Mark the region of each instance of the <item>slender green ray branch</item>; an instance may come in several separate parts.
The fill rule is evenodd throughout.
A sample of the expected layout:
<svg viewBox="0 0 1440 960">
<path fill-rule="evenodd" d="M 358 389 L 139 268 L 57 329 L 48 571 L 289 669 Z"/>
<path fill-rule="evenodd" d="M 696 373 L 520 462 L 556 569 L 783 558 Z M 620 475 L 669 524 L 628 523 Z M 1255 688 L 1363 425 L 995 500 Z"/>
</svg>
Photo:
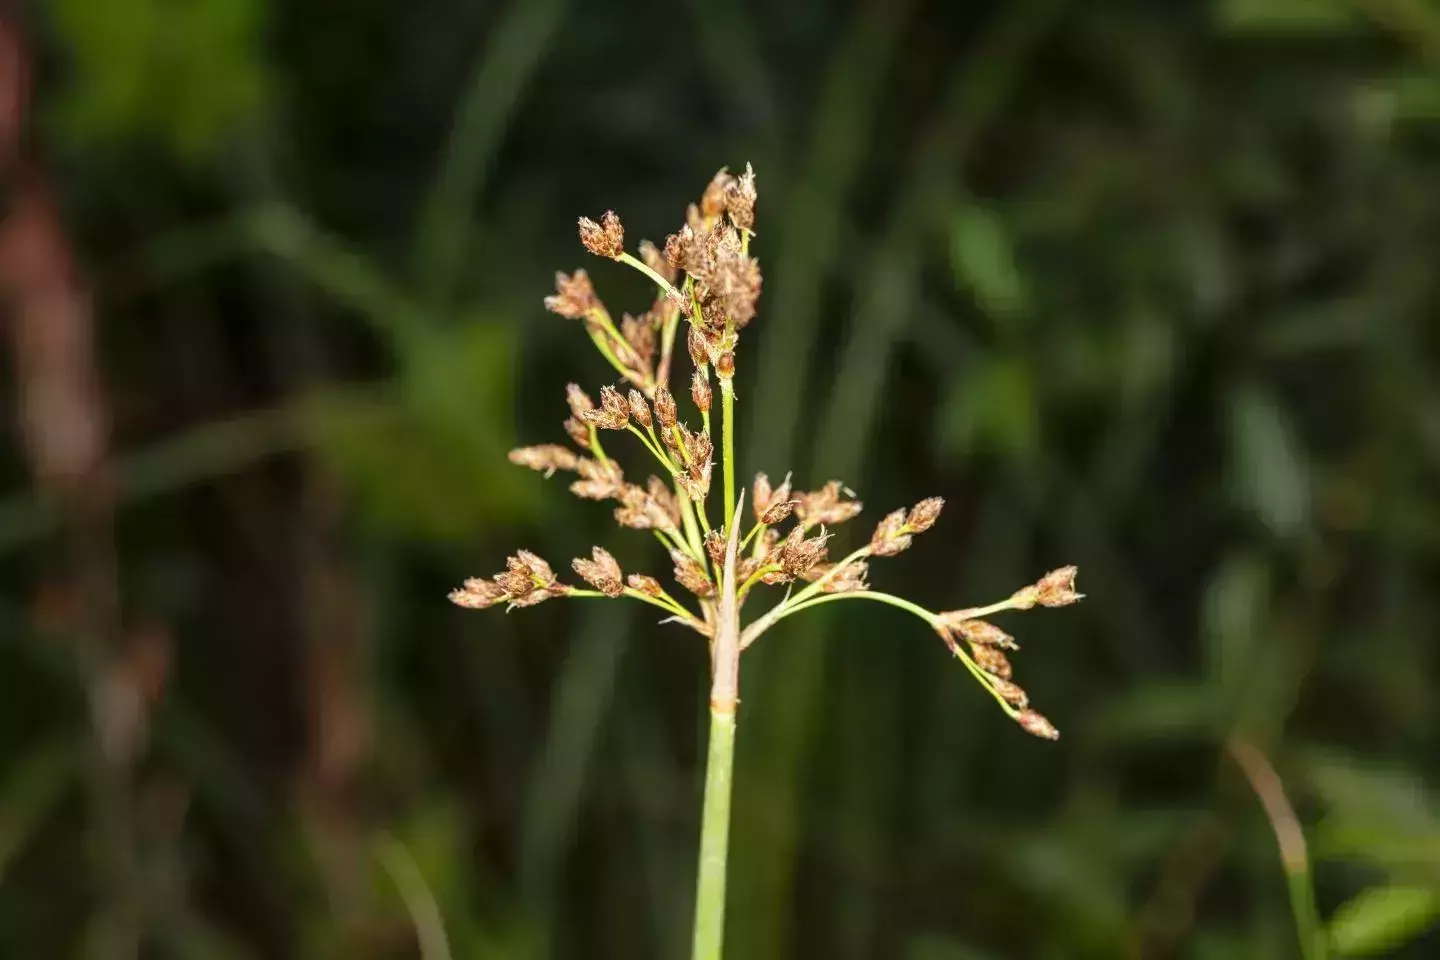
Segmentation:
<svg viewBox="0 0 1440 960">
<path fill-rule="evenodd" d="M 655 282 L 665 294 L 673 298 L 680 298 L 680 293 L 663 277 L 642 261 L 626 251 L 620 255 L 619 261 L 635 268 Z"/>
<path fill-rule="evenodd" d="M 720 382 L 722 398 L 723 468 L 725 507 L 725 524 L 727 531 L 733 523 L 735 496 L 734 414 L 734 394 L 733 377 L 720 376 Z"/>
</svg>

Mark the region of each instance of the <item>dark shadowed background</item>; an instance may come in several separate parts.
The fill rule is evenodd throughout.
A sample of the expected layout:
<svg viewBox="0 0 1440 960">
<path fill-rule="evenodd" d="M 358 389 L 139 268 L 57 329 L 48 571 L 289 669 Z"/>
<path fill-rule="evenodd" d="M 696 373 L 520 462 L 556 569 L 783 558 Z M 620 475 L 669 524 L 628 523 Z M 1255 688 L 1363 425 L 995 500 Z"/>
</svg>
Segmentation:
<svg viewBox="0 0 1440 960">
<path fill-rule="evenodd" d="M 705 652 L 696 638 L 624 603 L 558 602 L 511 614 L 457 610 L 445 591 L 525 545 L 560 565 L 606 542 L 629 568 L 666 572 L 652 540 L 612 530 L 608 511 L 505 461 L 510 446 L 560 440 L 567 379 L 595 390 L 613 377 L 575 325 L 542 310 L 555 270 L 586 265 L 612 309 L 643 310 L 652 292 L 637 274 L 585 255 L 574 218 L 616 208 L 632 240 L 669 234 L 718 166 L 756 166 L 765 293 L 738 360 L 741 474 L 794 472 L 803 489 L 840 477 L 880 514 L 936 493 L 949 501 L 939 526 L 872 578 L 938 610 L 991 601 L 1065 562 L 1080 565 L 1081 606 L 1009 616 L 1025 687 L 1064 735 L 1054 744 L 1024 736 L 918 623 L 880 605 L 830 606 L 771 632 L 744 660 L 728 947 L 731 958 L 1176 958 L 1262 960 L 1300 956 L 1282 859 L 1261 803 L 1225 747 L 1240 740 L 1270 758 L 1305 829 L 1320 912 L 1349 956 L 1429 957 L 1440 946 L 1440 734 L 1435 696 L 1440 570 L 1440 7 L 1428 0 L 1038 0 L 327 2 L 319 0 L 12 0 L 0 6 L 0 273 L 7 382 L 0 529 L 0 954 L 6 957 L 389 958 L 683 957 L 688 942 L 704 736 Z"/>
</svg>

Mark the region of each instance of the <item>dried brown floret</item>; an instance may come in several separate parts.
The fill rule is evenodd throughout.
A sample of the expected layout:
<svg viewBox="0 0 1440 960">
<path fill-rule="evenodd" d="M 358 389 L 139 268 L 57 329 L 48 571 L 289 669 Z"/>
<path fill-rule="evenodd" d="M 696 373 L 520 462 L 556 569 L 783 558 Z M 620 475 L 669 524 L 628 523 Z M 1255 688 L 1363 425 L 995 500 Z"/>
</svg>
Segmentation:
<svg viewBox="0 0 1440 960">
<path fill-rule="evenodd" d="M 571 484 L 569 489 L 574 495 L 583 499 L 597 500 L 606 500 L 616 496 L 618 491 L 615 484 L 607 480 L 586 480 L 582 479 Z"/>
<path fill-rule="evenodd" d="M 816 564 L 802 575 L 802 579 L 812 582 L 824 579 L 821 591 L 827 593 L 843 593 L 867 590 L 869 585 L 866 579 L 868 565 L 862 560 L 850 562 L 838 570 L 835 564 L 825 563 Z"/>
<path fill-rule="evenodd" d="M 703 543 L 706 552 L 717 568 L 723 566 L 725 559 L 727 543 L 724 533 L 718 529 L 713 529 L 705 535 Z"/>
<path fill-rule="evenodd" d="M 757 195 L 753 167 L 747 162 L 745 173 L 737 178 L 732 178 L 726 186 L 725 205 L 732 223 L 738 228 L 753 232 L 755 216 L 754 212 Z"/>
<path fill-rule="evenodd" d="M 563 429 L 572 442 L 583 449 L 589 449 L 591 441 L 590 428 L 574 416 L 564 420 Z"/>
<path fill-rule="evenodd" d="M 624 587 L 622 571 L 618 563 L 610 553 L 596 545 L 592 550 L 592 560 L 577 558 L 572 561 L 572 567 L 579 576 L 598 590 L 610 597 L 617 597 L 623 593 Z"/>
<path fill-rule="evenodd" d="M 537 589 L 525 594 L 512 597 L 509 603 L 509 608 L 522 608 L 534 606 L 553 597 L 563 595 L 564 590 L 557 589 Z"/>
<path fill-rule="evenodd" d="M 1027 732 L 1038 737 L 1051 740 L 1058 740 L 1060 735 L 1058 729 L 1045 717 L 1032 709 L 1024 709 L 1016 718 L 1018 724 Z"/>
<path fill-rule="evenodd" d="M 715 362 L 716 372 L 721 379 L 728 380 L 733 379 L 735 371 L 735 359 L 733 351 L 726 350 L 720 353 Z"/>
<path fill-rule="evenodd" d="M 919 533 L 930 529 L 938 519 L 944 504 L 943 498 L 937 497 L 931 497 L 919 502 L 910 510 L 906 522 L 907 531 L 911 533 Z"/>
<path fill-rule="evenodd" d="M 651 576 L 636 573 L 628 576 L 626 582 L 628 588 L 651 597 L 660 597 L 664 592 L 660 583 Z"/>
<path fill-rule="evenodd" d="M 627 314 L 623 314 L 620 329 L 623 337 L 642 370 L 648 370 L 653 362 L 656 346 L 655 325 L 650 314 L 637 318 Z"/>
<path fill-rule="evenodd" d="M 511 463 L 544 473 L 547 478 L 557 470 L 576 470 L 578 462 L 577 454 L 567 448 L 554 444 L 546 444 L 528 447 L 521 447 L 509 451 L 508 458 Z"/>
<path fill-rule="evenodd" d="M 1019 650 L 1018 644 L 1009 634 L 987 621 L 963 616 L 968 611 L 958 611 L 939 615 L 943 623 L 966 639 L 971 644 L 987 645 L 1012 650 Z"/>
<path fill-rule="evenodd" d="M 911 545 L 912 539 L 906 532 L 906 510 L 897 510 L 885 516 L 873 532 L 870 544 L 871 552 L 877 556 L 893 556 L 905 550 Z"/>
<path fill-rule="evenodd" d="M 629 415 L 644 429 L 649 429 L 652 425 L 652 418 L 650 408 L 643 395 L 639 390 L 631 389 L 628 396 Z"/>
<path fill-rule="evenodd" d="M 618 486 L 624 482 L 623 471 L 615 460 L 598 461 L 583 457 L 579 457 L 576 463 L 576 469 L 582 479 L 606 482 Z"/>
<path fill-rule="evenodd" d="M 686 447 L 686 458 L 691 466 L 692 475 L 697 473 L 701 466 L 710 462 L 713 454 L 713 446 L 710 436 L 704 432 L 692 433 L 683 430 L 682 434 Z"/>
<path fill-rule="evenodd" d="M 668 485 L 658 476 L 651 475 L 648 479 L 647 490 L 650 497 L 656 504 L 670 519 L 670 526 L 677 529 L 682 521 L 681 511 L 677 500 Z"/>
<path fill-rule="evenodd" d="M 727 168 L 722 167 L 715 175 L 705 189 L 702 195 L 700 206 L 701 215 L 708 219 L 713 219 L 718 217 L 726 211 L 726 201 L 735 178 L 729 174 Z"/>
<path fill-rule="evenodd" d="M 556 294 L 545 297 L 544 304 L 548 310 L 568 319 L 578 319 L 584 317 L 601 306 L 590 279 L 585 269 L 577 269 L 573 275 L 567 275 L 561 271 L 556 273 Z"/>
<path fill-rule="evenodd" d="M 663 429 L 663 433 L 668 434 L 677 419 L 677 407 L 673 396 L 665 385 L 661 384 L 656 387 L 653 400 L 655 416 Z"/>
<path fill-rule="evenodd" d="M 470 578 L 465 581 L 462 587 L 449 592 L 449 599 L 456 605 L 470 609 L 484 609 L 505 599 L 506 593 L 504 588 L 493 581 L 480 578 Z"/>
<path fill-rule="evenodd" d="M 844 497 L 853 497 L 853 493 L 847 489 L 838 481 L 832 480 L 816 491 L 799 493 L 795 497 L 800 501 L 795 512 L 805 526 L 821 524 L 832 526 L 847 521 L 860 513 L 864 506 L 861 502 Z"/>
<path fill-rule="evenodd" d="M 776 500 L 771 503 L 760 517 L 760 522 L 767 525 L 779 524 L 789 517 L 799 502 L 798 500 Z"/>
<path fill-rule="evenodd" d="M 671 557 L 674 564 L 674 575 L 677 582 L 694 595 L 703 598 L 714 594 L 714 586 L 706 575 L 704 570 L 696 560 L 679 550 L 671 550 Z"/>
<path fill-rule="evenodd" d="M 618 216 L 612 211 L 606 211 L 598 225 L 588 218 L 580 217 L 578 223 L 581 242 L 589 252 L 595 255 L 619 260 L 624 251 L 624 241 L 623 226 Z"/>
<path fill-rule="evenodd" d="M 971 648 L 973 660 L 985 671 L 995 676 L 1008 680 L 1012 675 L 1013 669 L 1008 659 L 1002 651 L 995 647 L 981 644 L 974 644 Z"/>
<path fill-rule="evenodd" d="M 827 552 L 827 542 L 831 536 L 823 531 L 813 538 L 805 539 L 803 528 L 796 526 L 787 538 L 780 551 L 780 563 L 786 572 L 793 576 L 802 576 L 814 566 L 824 560 Z"/>
<path fill-rule="evenodd" d="M 697 325 L 691 324 L 688 329 L 687 338 L 687 349 L 693 364 L 697 369 L 705 367 L 709 362 L 709 348 L 706 336 Z"/>
<path fill-rule="evenodd" d="M 599 429 L 622 430 L 629 424 L 630 408 L 627 399 L 613 387 L 607 385 L 601 389 L 601 407 L 577 413 L 580 418 L 586 423 Z"/>
<path fill-rule="evenodd" d="M 1013 706 L 1023 710 L 1028 706 L 1028 694 L 1024 689 L 1014 682 L 995 676 L 991 676 L 989 682 L 992 688 L 1005 700 Z"/>
<path fill-rule="evenodd" d="M 1047 573 L 1036 585 L 1038 593 L 1037 600 L 1041 605 L 1048 607 L 1057 607 L 1072 604 L 1082 599 L 1084 595 L 1076 592 L 1074 586 L 1078 568 L 1072 565 L 1063 567 Z"/>
<path fill-rule="evenodd" d="M 517 563 L 527 569 L 538 585 L 542 587 L 549 587 L 555 585 L 555 575 L 547 562 L 529 550 L 518 550 L 516 556 L 508 560 L 506 564 L 517 570 Z"/>
<path fill-rule="evenodd" d="M 712 405 L 713 395 L 708 376 L 700 369 L 693 371 L 691 387 L 691 397 L 697 409 L 704 413 L 708 413 Z"/>
<path fill-rule="evenodd" d="M 585 414 L 595 409 L 594 400 L 577 384 L 571 383 L 566 386 L 566 398 L 573 415 L 577 420 L 585 421 Z"/>
<path fill-rule="evenodd" d="M 702 463 L 691 462 L 686 472 L 676 476 L 675 482 L 689 499 L 697 503 L 703 502 L 706 498 L 710 487 L 713 461 L 707 460 Z"/>
</svg>

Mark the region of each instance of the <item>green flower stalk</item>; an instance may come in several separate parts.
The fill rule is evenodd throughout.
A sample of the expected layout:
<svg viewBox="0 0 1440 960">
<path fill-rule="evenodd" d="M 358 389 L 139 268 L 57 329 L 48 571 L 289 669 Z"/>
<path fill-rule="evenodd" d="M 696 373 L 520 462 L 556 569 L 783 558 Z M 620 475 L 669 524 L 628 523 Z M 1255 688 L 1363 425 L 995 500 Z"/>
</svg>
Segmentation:
<svg viewBox="0 0 1440 960">
<path fill-rule="evenodd" d="M 717 960 L 722 956 L 730 810 L 741 653 L 783 619 L 828 603 L 863 599 L 886 604 L 923 620 L 1008 715 L 1030 734 L 1055 740 L 1057 729 L 1029 705 L 1028 693 L 1014 681 L 1006 651 L 1018 649 L 1011 636 L 986 619 L 998 613 L 1076 603 L 1075 567 L 1061 567 L 997 604 L 938 613 L 898 596 L 869 589 L 869 563 L 901 552 L 938 521 L 944 501 L 933 497 L 885 516 L 867 541 L 835 563 L 828 560 L 832 530 L 859 515 L 863 506 L 839 480 L 815 490 L 792 492 L 790 477 L 774 488 L 764 473 L 756 475 L 748 500 L 754 523 L 746 529 L 744 493 L 737 495 L 734 431 L 735 373 L 740 336 L 756 316 L 762 281 L 759 262 L 750 255 L 757 196 L 754 173 L 748 165 L 742 176 L 719 171 L 662 249 L 642 241 L 638 258 L 625 250 L 623 223 L 614 212 L 579 221 L 579 238 L 590 253 L 637 269 L 655 284 L 656 295 L 647 312 L 615 322 L 584 269 L 556 275 L 556 289 L 544 305 L 559 316 L 578 321 L 621 383 L 601 387 L 598 401 L 577 384 L 567 386 L 565 432 L 572 445 L 548 444 L 511 450 L 510 461 L 550 476 L 558 472 L 573 474 L 570 491 L 581 498 L 613 502 L 618 525 L 648 532 L 664 547 L 685 603 L 646 573 L 625 574 L 611 553 L 598 546 L 570 566 L 587 587 L 564 584 L 543 558 L 519 550 L 494 577 L 468 579 L 449 598 L 462 608 L 527 607 L 556 597 L 635 600 L 657 608 L 669 622 L 706 637 L 711 661 L 710 723 L 692 947 L 694 960 Z M 688 394 L 700 419 L 698 430 L 683 420 L 670 384 L 680 324 L 686 325 L 685 348 L 693 368 Z M 634 481 L 600 440 L 609 431 L 651 461 L 644 483 Z M 745 605 L 766 587 L 786 590 L 778 602 L 746 622 Z M 720 448 L 721 504 L 713 526 L 709 504 L 716 447 Z M 712 438 L 712 370 L 720 391 L 719 437 Z"/>
</svg>

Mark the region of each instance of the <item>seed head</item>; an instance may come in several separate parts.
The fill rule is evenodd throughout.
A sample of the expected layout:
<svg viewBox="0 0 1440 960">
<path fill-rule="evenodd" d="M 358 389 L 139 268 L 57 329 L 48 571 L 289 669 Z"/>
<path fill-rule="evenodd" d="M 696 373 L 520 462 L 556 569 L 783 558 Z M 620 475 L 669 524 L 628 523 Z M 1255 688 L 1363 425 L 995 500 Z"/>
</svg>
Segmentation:
<svg viewBox="0 0 1440 960">
<path fill-rule="evenodd" d="M 629 424 L 630 408 L 628 401 L 613 387 L 608 385 L 602 388 L 600 409 L 587 411 L 578 414 L 583 421 L 599 429 L 622 430 Z"/>
<path fill-rule="evenodd" d="M 966 611 L 958 611 L 954 613 L 943 613 L 940 618 L 948 627 L 958 633 L 973 645 L 982 645 L 1018 651 L 1018 645 L 1009 634 L 987 621 L 956 616 Z"/>
<path fill-rule="evenodd" d="M 790 533 L 780 551 L 779 562 L 787 574 L 794 577 L 802 576 L 826 557 L 829 535 L 822 530 L 817 536 L 808 539 L 804 538 L 804 529 L 797 525 Z"/>
<path fill-rule="evenodd" d="M 656 387 L 653 400 L 655 416 L 663 429 L 663 434 L 668 435 L 677 420 L 677 407 L 673 396 L 665 385 L 661 384 Z"/>
<path fill-rule="evenodd" d="M 578 268 L 572 276 L 558 271 L 555 276 L 556 284 L 556 294 L 544 298 L 544 305 L 548 310 L 568 319 L 578 319 L 586 316 L 601 305 L 586 271 Z"/>
<path fill-rule="evenodd" d="M 944 504 L 943 498 L 937 497 L 932 497 L 921 501 L 914 506 L 909 513 L 906 522 L 907 531 L 911 533 L 921 533 L 931 528 L 939 517 Z"/>
<path fill-rule="evenodd" d="M 515 448 L 508 452 L 509 462 L 543 473 L 547 478 L 557 470 L 577 470 L 578 460 L 577 455 L 567 448 L 553 443 L 535 446 Z"/>
<path fill-rule="evenodd" d="M 650 498 L 670 520 L 669 529 L 674 529 L 680 527 L 682 521 L 681 512 L 678 502 L 669 486 L 658 476 L 651 475 L 648 479 L 647 490 Z"/>
<path fill-rule="evenodd" d="M 1008 659 L 1002 651 L 995 647 L 981 644 L 973 644 L 971 648 L 973 658 L 980 667 L 988 673 L 1007 680 L 1012 676 L 1013 669 Z"/>
<path fill-rule="evenodd" d="M 726 210 L 726 203 L 730 188 L 735 178 L 728 173 L 727 169 L 722 167 L 715 175 L 705 189 L 702 195 L 700 206 L 701 215 L 708 220 L 716 218 L 723 214 Z"/>
<path fill-rule="evenodd" d="M 567 435 L 576 446 L 586 450 L 590 449 L 590 432 L 588 427 L 577 418 L 571 417 L 564 420 L 563 427 Z"/>
<path fill-rule="evenodd" d="M 678 550 L 671 550 L 671 557 L 674 564 L 674 575 L 677 583 L 696 596 L 703 598 L 713 595 L 714 587 L 699 563 L 688 555 Z"/>
<path fill-rule="evenodd" d="M 652 420 L 650 408 L 642 393 L 636 389 L 630 389 L 628 397 L 629 415 L 643 428 L 648 429 L 652 426 Z"/>
<path fill-rule="evenodd" d="M 656 344 L 655 339 L 656 325 L 652 316 L 648 313 L 639 318 L 627 314 L 622 315 L 621 334 L 634 358 L 644 370 L 648 370 L 653 361 Z"/>
<path fill-rule="evenodd" d="M 799 502 L 798 500 L 776 500 L 768 505 L 766 509 L 759 519 L 761 523 L 771 526 L 781 523 L 789 517 Z"/>
<path fill-rule="evenodd" d="M 718 569 L 724 565 L 727 548 L 727 541 L 723 532 L 718 529 L 713 529 L 705 535 L 704 544 L 706 552 Z"/>
<path fill-rule="evenodd" d="M 720 353 L 715 363 L 717 375 L 722 379 L 727 380 L 733 379 L 735 371 L 735 357 L 732 351 L 727 350 Z"/>
<path fill-rule="evenodd" d="M 596 409 L 593 400 L 578 384 L 571 383 L 567 385 L 567 401 L 574 417 L 582 421 L 585 421 L 585 414 Z"/>
<path fill-rule="evenodd" d="M 599 225 L 588 218 L 579 218 L 579 235 L 582 243 L 588 251 L 595 255 L 618 260 L 624 251 L 624 242 L 623 227 L 619 218 L 613 211 L 606 211 Z"/>
<path fill-rule="evenodd" d="M 796 495 L 800 502 L 796 509 L 797 514 L 806 526 L 821 524 L 833 526 L 853 518 L 863 510 L 863 503 L 845 497 L 854 495 L 837 480 L 827 482 L 819 491 L 805 492 Z"/>
<path fill-rule="evenodd" d="M 675 481 L 688 498 L 693 502 L 702 503 L 708 495 L 713 465 L 711 460 L 692 462 L 688 468 L 688 472 L 677 475 Z"/>
<path fill-rule="evenodd" d="M 751 503 L 756 521 L 760 522 L 769 506 L 773 491 L 767 473 L 756 473 L 752 486 Z"/>
<path fill-rule="evenodd" d="M 698 369 L 706 366 L 709 361 L 707 338 L 695 324 L 689 326 L 687 337 L 687 350 L 694 366 Z"/>
<path fill-rule="evenodd" d="M 875 529 L 870 542 L 871 553 L 878 556 L 892 556 L 904 551 L 911 545 L 912 537 L 906 533 L 906 510 L 897 510 L 885 516 Z"/>
<path fill-rule="evenodd" d="M 708 376 L 703 373 L 702 369 L 697 368 L 693 373 L 691 387 L 691 397 L 696 407 L 703 413 L 708 413 L 712 405 L 713 395 Z"/>
<path fill-rule="evenodd" d="M 462 587 L 451 591 L 448 596 L 451 601 L 459 606 L 470 609 L 484 609 L 497 603 L 506 598 L 506 590 L 494 581 L 478 578 L 470 578 L 465 581 Z"/>
<path fill-rule="evenodd" d="M 1025 709 L 1028 705 L 1028 695 L 1024 689 L 1014 682 L 992 675 L 989 680 L 991 686 L 1006 702 L 1019 709 Z"/>
<path fill-rule="evenodd" d="M 623 593 L 624 588 L 621 568 L 612 555 L 601 547 L 595 545 L 592 549 L 592 560 L 577 558 L 572 561 L 572 567 L 580 577 L 607 596 L 616 597 Z"/>
<path fill-rule="evenodd" d="M 731 221 L 737 228 L 753 232 L 755 215 L 755 204 L 757 196 L 753 167 L 747 162 L 745 173 L 737 178 L 731 178 L 726 187 L 725 205 Z"/>
<path fill-rule="evenodd" d="M 1060 607 L 1078 602 L 1085 595 L 1075 592 L 1074 583 L 1078 568 L 1072 565 L 1063 567 L 1049 572 L 1035 584 L 1037 592 L 1037 602 L 1046 607 Z"/>
<path fill-rule="evenodd" d="M 1046 718 L 1038 712 L 1032 709 L 1023 709 L 1016 719 L 1020 726 L 1027 732 L 1035 736 L 1051 740 L 1058 740 L 1060 735 L 1058 729 Z"/>
<path fill-rule="evenodd" d="M 651 597 L 659 597 L 664 593 L 663 589 L 658 581 L 646 574 L 629 574 L 626 583 L 629 588 Z"/>
</svg>

